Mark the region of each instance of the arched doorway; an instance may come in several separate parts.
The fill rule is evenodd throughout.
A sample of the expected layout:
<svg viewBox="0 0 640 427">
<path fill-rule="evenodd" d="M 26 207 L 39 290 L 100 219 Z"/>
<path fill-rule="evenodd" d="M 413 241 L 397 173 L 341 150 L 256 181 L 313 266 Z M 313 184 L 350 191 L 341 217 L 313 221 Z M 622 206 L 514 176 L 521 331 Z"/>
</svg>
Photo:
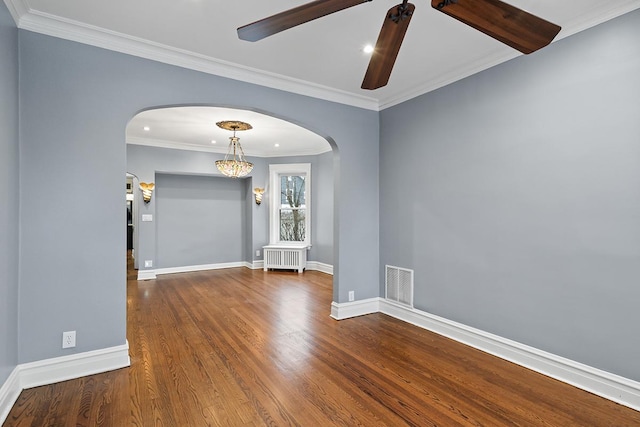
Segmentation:
<svg viewBox="0 0 640 427">
<path fill-rule="evenodd" d="M 222 264 L 244 265 L 259 269 L 262 261 L 262 247 L 269 243 L 269 223 L 267 207 L 253 204 L 253 188 L 267 188 L 269 164 L 310 162 L 318 179 L 314 179 L 313 202 L 312 241 L 309 252 L 310 268 L 332 273 L 337 259 L 334 255 L 337 235 L 334 231 L 335 217 L 334 201 L 336 196 L 334 184 L 338 158 L 336 143 L 296 123 L 255 110 L 208 106 L 172 106 L 145 110 L 133 117 L 127 127 L 127 170 L 141 181 L 159 183 L 149 204 L 135 201 L 138 225 L 135 229 L 134 238 L 136 244 L 136 266 L 139 270 L 138 279 L 152 278 L 164 272 L 190 271 L 197 266 Z M 215 160 L 223 158 L 227 150 L 230 133 L 216 127 L 215 122 L 223 120 L 236 120 L 251 123 L 253 129 L 242 134 L 242 147 L 247 158 L 254 163 L 254 170 L 233 188 L 219 191 L 236 192 L 235 201 L 224 209 L 231 210 L 244 203 L 245 219 L 236 239 L 242 241 L 242 254 L 233 259 L 212 258 L 183 257 L 179 259 L 163 249 L 172 234 L 168 217 L 177 215 L 178 209 L 170 209 L 176 202 L 162 186 L 194 186 L 189 191 L 222 187 L 225 180 L 215 168 Z M 199 221 L 210 227 L 211 221 L 206 218 L 191 217 L 188 222 L 193 225 Z M 208 244 L 200 240 L 202 233 L 192 232 L 195 247 Z M 208 212 L 212 211 L 216 200 L 208 200 Z M 194 201 L 191 212 L 200 210 L 199 205 Z"/>
</svg>

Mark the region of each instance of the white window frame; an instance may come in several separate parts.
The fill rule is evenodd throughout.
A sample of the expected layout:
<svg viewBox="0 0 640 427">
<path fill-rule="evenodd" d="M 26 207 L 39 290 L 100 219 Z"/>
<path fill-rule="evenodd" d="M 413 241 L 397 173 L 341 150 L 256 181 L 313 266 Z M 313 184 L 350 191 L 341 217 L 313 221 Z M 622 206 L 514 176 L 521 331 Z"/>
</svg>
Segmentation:
<svg viewBox="0 0 640 427">
<path fill-rule="evenodd" d="M 282 246 L 303 246 L 311 247 L 311 163 L 295 163 L 293 164 L 269 164 L 269 177 L 270 225 L 270 244 Z M 279 215 L 281 206 L 280 181 L 281 175 L 292 175 L 305 176 L 305 240 L 300 242 L 284 241 L 280 241 L 280 230 Z"/>
</svg>

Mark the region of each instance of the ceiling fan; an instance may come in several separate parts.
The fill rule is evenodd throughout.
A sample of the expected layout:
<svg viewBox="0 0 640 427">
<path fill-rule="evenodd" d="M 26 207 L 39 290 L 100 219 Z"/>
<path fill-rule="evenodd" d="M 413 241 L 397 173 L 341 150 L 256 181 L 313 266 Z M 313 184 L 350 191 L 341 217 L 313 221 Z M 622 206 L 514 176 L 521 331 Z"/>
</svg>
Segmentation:
<svg viewBox="0 0 640 427">
<path fill-rule="evenodd" d="M 531 53 L 549 44 L 559 32 L 561 27 L 499 0 L 431 0 L 432 7 L 526 54 Z M 415 9 L 414 5 L 406 0 L 395 6 L 387 12 L 373 52 L 361 88 L 371 90 L 382 87 L 387 84 L 410 21 Z M 238 38 L 248 41 L 257 41 L 296 26 L 316 19 L 373 0 L 316 0 L 238 28 Z"/>
</svg>

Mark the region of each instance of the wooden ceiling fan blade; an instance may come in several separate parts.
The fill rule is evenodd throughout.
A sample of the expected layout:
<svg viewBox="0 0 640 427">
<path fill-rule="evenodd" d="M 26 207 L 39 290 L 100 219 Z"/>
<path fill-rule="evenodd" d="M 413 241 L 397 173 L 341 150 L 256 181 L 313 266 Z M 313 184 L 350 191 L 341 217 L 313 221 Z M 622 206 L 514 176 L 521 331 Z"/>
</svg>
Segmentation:
<svg viewBox="0 0 640 427">
<path fill-rule="evenodd" d="M 549 44 L 559 32 L 561 27 L 513 6 L 498 0 L 431 0 L 432 7 L 492 37 L 525 54 L 531 53 Z"/>
<path fill-rule="evenodd" d="M 243 40 L 250 41 L 257 41 L 296 26 L 316 19 L 372 0 L 317 0 L 312 2 L 302 5 L 246 25 L 237 29 L 238 37 Z"/>
<path fill-rule="evenodd" d="M 394 65 L 415 8 L 414 4 L 408 3 L 404 3 L 393 7 L 388 11 L 384 21 L 373 52 L 361 87 L 362 89 L 373 90 L 385 86 L 388 82 Z"/>
</svg>

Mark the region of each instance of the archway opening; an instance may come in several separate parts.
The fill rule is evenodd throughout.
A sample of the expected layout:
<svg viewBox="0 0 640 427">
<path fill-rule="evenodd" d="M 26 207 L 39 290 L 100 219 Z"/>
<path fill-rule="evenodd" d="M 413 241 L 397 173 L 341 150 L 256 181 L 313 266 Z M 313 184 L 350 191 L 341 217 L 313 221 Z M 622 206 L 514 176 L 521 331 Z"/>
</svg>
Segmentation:
<svg viewBox="0 0 640 427">
<path fill-rule="evenodd" d="M 298 123 L 260 111 L 237 108 L 198 105 L 194 106 L 168 106 L 142 111 L 132 118 L 127 127 L 127 171 L 143 182 L 158 184 L 150 201 L 142 202 L 140 197 L 135 198 L 136 224 L 134 238 L 139 279 L 152 278 L 164 272 L 193 271 L 204 266 L 233 265 L 261 268 L 264 262 L 262 248 L 269 243 L 269 213 L 267 205 L 254 203 L 254 188 L 265 188 L 265 201 L 269 193 L 269 165 L 293 163 L 310 163 L 313 176 L 311 236 L 308 268 L 332 274 L 337 262 L 337 211 L 334 207 L 338 189 L 336 178 L 339 158 L 334 140 Z M 217 127 L 215 123 L 225 120 L 236 120 L 252 124 L 252 129 L 241 134 L 244 155 L 255 165 L 251 173 L 232 184 L 215 168 L 215 161 L 224 157 L 228 150 L 230 133 Z M 209 258 L 202 258 L 201 248 L 220 240 L 222 234 L 242 246 L 233 259 L 223 257 L 230 251 L 212 251 Z M 183 246 L 194 248 L 192 254 L 185 254 L 186 250 L 167 251 L 166 244 L 177 233 L 181 233 Z M 211 212 L 228 213 L 227 224 L 212 230 Z M 203 229 L 208 226 L 209 242 L 197 231 Z M 193 193 L 190 200 L 176 200 L 186 193 Z M 189 218 L 175 218 L 181 212 L 189 212 Z M 219 200 L 231 193 L 234 200 Z M 188 231 L 175 224 L 190 224 Z M 229 230 L 236 233 L 235 237 L 230 237 Z M 184 209 L 175 206 L 184 203 Z"/>
</svg>

